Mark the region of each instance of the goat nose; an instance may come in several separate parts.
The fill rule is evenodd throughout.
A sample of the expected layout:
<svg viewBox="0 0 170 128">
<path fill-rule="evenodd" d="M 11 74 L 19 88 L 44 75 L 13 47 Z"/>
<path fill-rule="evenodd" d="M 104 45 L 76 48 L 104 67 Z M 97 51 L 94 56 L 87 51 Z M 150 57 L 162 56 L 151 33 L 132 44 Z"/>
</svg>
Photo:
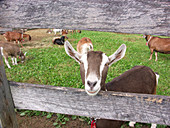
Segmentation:
<svg viewBox="0 0 170 128">
<path fill-rule="evenodd" d="M 92 82 L 88 81 L 87 80 L 87 85 L 88 83 L 89 87 L 93 88 L 97 83 L 97 81 Z"/>
</svg>

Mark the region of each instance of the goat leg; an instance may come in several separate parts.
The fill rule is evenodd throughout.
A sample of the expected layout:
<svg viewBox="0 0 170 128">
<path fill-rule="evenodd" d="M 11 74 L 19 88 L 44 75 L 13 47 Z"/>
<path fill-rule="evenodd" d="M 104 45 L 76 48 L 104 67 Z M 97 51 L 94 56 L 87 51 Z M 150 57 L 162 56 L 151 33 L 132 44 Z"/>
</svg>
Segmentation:
<svg viewBox="0 0 170 128">
<path fill-rule="evenodd" d="M 23 47 L 22 42 L 23 41 L 20 41 L 21 47 Z M 18 42 L 19 42 L 19 41 L 18 40 Z"/>
<path fill-rule="evenodd" d="M 157 61 L 157 52 L 155 52 L 155 58 L 156 56 L 155 61 Z"/>
<path fill-rule="evenodd" d="M 150 49 L 151 52 L 149 60 L 153 59 L 152 58 L 153 53 L 153 49 Z"/>
<path fill-rule="evenodd" d="M 17 58 L 15 56 L 15 65 L 17 65 Z"/>
<path fill-rule="evenodd" d="M 14 61 L 14 57 L 12 57 L 11 60 L 12 60 L 12 64 L 15 65 Z"/>
<path fill-rule="evenodd" d="M 10 66 L 7 58 L 5 58 L 5 62 L 8 68 L 11 69 L 11 67 Z"/>
</svg>

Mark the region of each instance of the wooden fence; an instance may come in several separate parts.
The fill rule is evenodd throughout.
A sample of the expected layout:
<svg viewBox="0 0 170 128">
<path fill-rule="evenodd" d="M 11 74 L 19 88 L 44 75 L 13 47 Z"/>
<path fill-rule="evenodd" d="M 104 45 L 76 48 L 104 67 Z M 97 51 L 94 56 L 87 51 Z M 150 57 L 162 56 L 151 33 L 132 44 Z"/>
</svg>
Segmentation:
<svg viewBox="0 0 170 128">
<path fill-rule="evenodd" d="M 168 0 L 153 0 L 149 1 L 137 0 L 129 0 L 125 1 L 113 0 L 71 0 L 67 1 L 51 0 L 46 1 L 44 0 L 39 1 L 35 0 L 31 0 L 27 1 L 23 0 L 0 0 L 0 27 L 17 28 L 55 28 L 74 29 L 89 30 L 106 31 L 128 33 L 133 33 L 163 35 L 170 36 L 170 4 Z M 6 76 L 2 57 L 0 54 L 0 128 L 18 128 L 14 108 L 43 111 L 66 114 L 111 119 L 149 123 L 155 123 L 159 124 L 170 125 L 170 96 L 149 95 L 128 93 L 112 92 L 101 92 L 96 96 L 91 97 L 86 94 L 84 90 L 75 88 L 57 87 L 46 85 L 39 85 L 24 83 L 8 82 Z"/>
</svg>

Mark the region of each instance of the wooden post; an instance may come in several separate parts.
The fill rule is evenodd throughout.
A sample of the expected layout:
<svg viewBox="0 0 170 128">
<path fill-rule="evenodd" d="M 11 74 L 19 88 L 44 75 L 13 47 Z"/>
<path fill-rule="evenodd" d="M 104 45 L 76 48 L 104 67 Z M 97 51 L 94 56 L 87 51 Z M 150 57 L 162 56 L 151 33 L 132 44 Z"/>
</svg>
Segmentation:
<svg viewBox="0 0 170 128">
<path fill-rule="evenodd" d="M 16 117 L 15 111 L 14 110 L 14 106 L 12 97 L 11 92 L 7 79 L 4 67 L 3 58 L 2 60 L 2 56 L 0 53 L 0 128 L 18 128 Z M 0 52 L 1 54 L 1 50 L 0 48 Z"/>
</svg>

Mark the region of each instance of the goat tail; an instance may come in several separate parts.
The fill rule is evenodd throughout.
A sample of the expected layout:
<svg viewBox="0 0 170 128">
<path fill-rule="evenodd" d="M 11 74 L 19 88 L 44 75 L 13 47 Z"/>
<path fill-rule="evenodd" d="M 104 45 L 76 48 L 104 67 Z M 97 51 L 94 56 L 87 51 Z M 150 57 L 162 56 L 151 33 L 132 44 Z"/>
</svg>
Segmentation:
<svg viewBox="0 0 170 128">
<path fill-rule="evenodd" d="M 3 53 L 3 47 L 0 47 L 1 51 L 1 55 L 4 56 Z"/>
<path fill-rule="evenodd" d="M 158 84 L 159 74 L 156 72 L 155 71 L 156 78 L 156 82 L 158 86 Z"/>
</svg>

